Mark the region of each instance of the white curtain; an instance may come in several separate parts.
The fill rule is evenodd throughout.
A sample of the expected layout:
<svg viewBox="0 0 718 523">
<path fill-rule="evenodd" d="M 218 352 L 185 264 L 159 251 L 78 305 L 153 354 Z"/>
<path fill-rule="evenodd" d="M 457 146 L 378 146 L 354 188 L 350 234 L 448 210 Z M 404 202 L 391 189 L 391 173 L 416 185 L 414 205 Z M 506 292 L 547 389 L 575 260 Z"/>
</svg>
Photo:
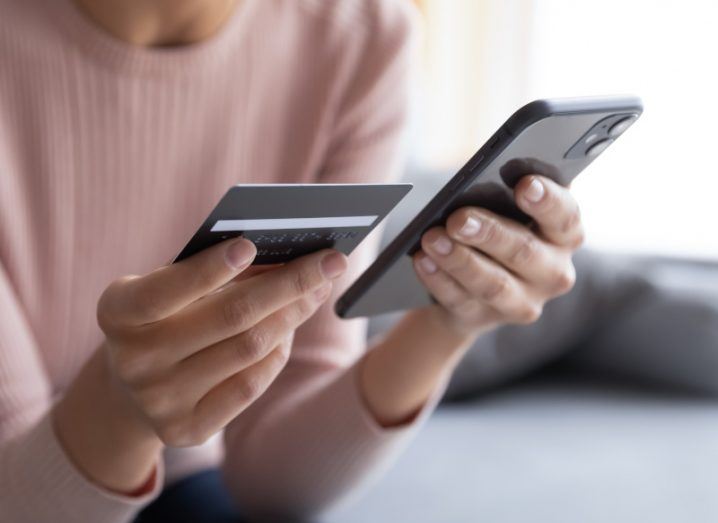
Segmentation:
<svg viewBox="0 0 718 523">
<path fill-rule="evenodd" d="M 418 2 L 423 15 L 424 25 L 424 43 L 422 57 L 422 77 L 417 90 L 417 120 L 421 130 L 414 138 L 414 156 L 420 163 L 433 167 L 446 168 L 464 160 L 500 125 L 506 114 L 526 99 L 526 74 L 532 36 L 533 0 L 423 0 Z"/>
<path fill-rule="evenodd" d="M 450 169 L 459 167 L 517 106 L 536 98 L 624 93 L 638 93 L 646 102 L 642 119 L 588 168 L 573 187 L 583 209 L 590 245 L 613 250 L 710 258 L 718 258 L 718 168 L 713 158 L 718 145 L 718 68 L 715 54 L 718 49 L 718 2 L 711 0 L 600 0 L 418 0 L 426 21 L 422 76 L 417 93 L 417 117 L 413 141 L 413 156 L 420 164 Z"/>
</svg>

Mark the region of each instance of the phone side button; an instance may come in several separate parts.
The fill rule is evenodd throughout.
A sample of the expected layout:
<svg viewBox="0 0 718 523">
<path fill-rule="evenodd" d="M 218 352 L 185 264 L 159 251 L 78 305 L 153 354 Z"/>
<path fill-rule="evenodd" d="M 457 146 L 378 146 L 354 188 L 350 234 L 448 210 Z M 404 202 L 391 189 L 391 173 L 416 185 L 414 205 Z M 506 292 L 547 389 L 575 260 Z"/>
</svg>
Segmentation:
<svg viewBox="0 0 718 523">
<path fill-rule="evenodd" d="M 449 183 L 448 187 L 452 190 L 456 188 L 461 185 L 465 178 L 465 174 L 458 174 L 453 177 L 453 178 Z"/>
<path fill-rule="evenodd" d="M 484 157 L 483 155 L 480 155 L 471 162 L 468 168 L 470 172 L 477 168 L 479 164 L 483 161 Z"/>
</svg>

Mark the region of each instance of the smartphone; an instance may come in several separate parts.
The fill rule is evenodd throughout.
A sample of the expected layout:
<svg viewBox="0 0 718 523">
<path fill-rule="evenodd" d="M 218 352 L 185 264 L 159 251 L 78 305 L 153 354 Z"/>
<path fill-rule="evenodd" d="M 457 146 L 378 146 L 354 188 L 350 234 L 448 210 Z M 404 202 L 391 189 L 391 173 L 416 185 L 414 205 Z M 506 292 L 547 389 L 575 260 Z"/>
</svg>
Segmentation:
<svg viewBox="0 0 718 523">
<path fill-rule="evenodd" d="M 342 318 L 368 316 L 429 305 L 433 301 L 415 273 L 411 257 L 420 247 L 421 235 L 431 227 L 443 224 L 453 211 L 464 206 L 482 207 L 528 225 L 532 220 L 515 205 L 512 189 L 524 175 L 540 174 L 566 186 L 641 116 L 643 108 L 641 100 L 634 96 L 599 97 L 536 100 L 522 107 L 512 115 L 385 249 L 376 260 L 346 291 L 335 304 L 335 312 Z"/>
</svg>

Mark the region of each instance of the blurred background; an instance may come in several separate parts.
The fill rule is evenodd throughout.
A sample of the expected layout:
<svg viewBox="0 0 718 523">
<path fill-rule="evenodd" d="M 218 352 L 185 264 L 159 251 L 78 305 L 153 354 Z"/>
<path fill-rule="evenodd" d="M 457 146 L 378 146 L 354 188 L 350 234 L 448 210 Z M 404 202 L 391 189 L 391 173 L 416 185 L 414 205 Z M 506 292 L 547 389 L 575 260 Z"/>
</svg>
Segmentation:
<svg viewBox="0 0 718 523">
<path fill-rule="evenodd" d="M 433 170 L 456 170 L 503 122 L 507 116 L 524 103 L 537 98 L 632 93 L 642 97 L 646 110 L 637 124 L 586 171 L 575 183 L 575 193 L 582 206 L 590 246 L 620 252 L 674 255 L 697 258 L 718 258 L 717 212 L 718 169 L 710 158 L 716 147 L 718 112 L 718 77 L 714 63 L 714 52 L 718 47 L 718 3 L 710 0 L 669 1 L 665 0 L 603 0 L 596 2 L 568 0 L 415 0 L 422 14 L 424 32 L 419 77 L 416 83 L 416 112 L 411 139 L 411 158 L 417 168 Z"/>
<path fill-rule="evenodd" d="M 574 291 L 548 304 L 539 323 L 528 327 L 506 327 L 481 337 L 460 365 L 449 386 L 445 401 L 399 461 L 367 496 L 326 521 L 356 523 L 365 521 L 460 522 L 683 522 L 718 522 L 718 496 L 714 495 L 718 460 L 718 311 L 718 170 L 711 159 L 718 133 L 718 83 L 713 54 L 718 48 L 718 2 L 703 0 L 669 1 L 629 0 L 415 0 L 423 27 L 408 145 L 410 160 L 405 178 L 416 186 L 390 218 L 383 241 L 393 238 L 411 218 L 517 108 L 536 98 L 630 93 L 641 96 L 646 110 L 639 121 L 582 173 L 574 185 L 587 232 L 587 248 L 575 257 L 578 279 Z M 369 331 L 381 332 L 393 318 L 372 318 Z"/>
</svg>

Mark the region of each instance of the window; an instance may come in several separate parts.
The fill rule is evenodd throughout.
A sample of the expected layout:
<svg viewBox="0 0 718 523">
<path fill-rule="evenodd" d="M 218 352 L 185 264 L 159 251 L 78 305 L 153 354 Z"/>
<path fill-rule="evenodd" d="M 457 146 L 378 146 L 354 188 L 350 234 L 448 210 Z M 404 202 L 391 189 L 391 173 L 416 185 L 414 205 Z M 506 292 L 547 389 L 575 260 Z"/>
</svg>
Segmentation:
<svg viewBox="0 0 718 523">
<path fill-rule="evenodd" d="M 718 149 L 718 69 L 715 52 L 718 48 L 718 3 L 707 0 L 686 2 L 605 0 L 596 3 L 565 0 L 455 0 L 422 2 L 426 20 L 426 82 L 423 89 L 420 127 L 432 126 L 445 140 L 438 145 L 417 144 L 418 159 L 425 164 L 458 167 L 474 147 L 478 147 L 512 110 L 533 98 L 622 93 L 636 93 L 644 99 L 645 111 L 639 122 L 592 164 L 573 186 L 582 207 L 590 246 L 613 250 L 718 259 L 718 166 L 712 156 Z M 464 87 L 450 87 L 457 82 Z"/>
</svg>

